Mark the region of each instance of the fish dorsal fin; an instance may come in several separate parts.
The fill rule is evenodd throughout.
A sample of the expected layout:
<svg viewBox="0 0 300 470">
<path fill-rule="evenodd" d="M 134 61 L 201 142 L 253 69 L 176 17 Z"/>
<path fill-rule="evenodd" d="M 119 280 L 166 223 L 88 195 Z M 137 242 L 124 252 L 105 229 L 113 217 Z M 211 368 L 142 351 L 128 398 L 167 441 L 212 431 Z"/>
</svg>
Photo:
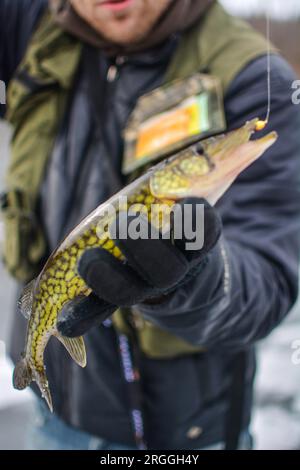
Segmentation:
<svg viewBox="0 0 300 470">
<path fill-rule="evenodd" d="M 30 283 L 26 285 L 18 301 L 18 307 L 25 318 L 28 319 L 30 318 L 32 311 L 34 299 L 34 293 L 36 284 L 36 280 L 35 279 L 30 282 Z"/>
<path fill-rule="evenodd" d="M 84 367 L 85 367 L 87 362 L 86 355 L 86 351 L 84 341 L 82 337 L 73 338 L 69 338 L 61 336 L 62 335 L 57 334 L 56 336 L 58 339 L 64 346 L 72 358 L 79 366 Z"/>
</svg>

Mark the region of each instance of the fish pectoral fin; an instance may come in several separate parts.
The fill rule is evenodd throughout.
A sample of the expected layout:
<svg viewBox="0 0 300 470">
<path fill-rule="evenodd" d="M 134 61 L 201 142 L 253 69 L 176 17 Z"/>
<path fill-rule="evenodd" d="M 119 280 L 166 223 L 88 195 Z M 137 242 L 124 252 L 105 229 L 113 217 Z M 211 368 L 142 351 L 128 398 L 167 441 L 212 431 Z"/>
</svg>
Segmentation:
<svg viewBox="0 0 300 470">
<path fill-rule="evenodd" d="M 74 361 L 80 366 L 84 368 L 86 366 L 87 362 L 86 355 L 86 351 L 84 342 L 83 337 L 72 338 L 68 338 L 60 335 L 60 334 L 55 335 L 58 339 L 64 346 Z"/>
<path fill-rule="evenodd" d="M 30 283 L 26 285 L 18 301 L 18 307 L 20 310 L 23 316 L 28 320 L 31 316 L 34 298 L 34 292 L 36 284 L 36 279 L 35 279 L 30 282 Z"/>
</svg>

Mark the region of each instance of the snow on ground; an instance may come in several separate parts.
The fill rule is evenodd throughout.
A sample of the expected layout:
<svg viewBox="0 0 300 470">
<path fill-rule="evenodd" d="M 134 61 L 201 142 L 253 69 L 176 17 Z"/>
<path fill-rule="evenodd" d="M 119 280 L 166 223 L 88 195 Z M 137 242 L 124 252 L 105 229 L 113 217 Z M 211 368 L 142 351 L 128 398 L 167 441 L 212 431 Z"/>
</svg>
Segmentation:
<svg viewBox="0 0 300 470">
<path fill-rule="evenodd" d="M 1 416 L 1 410 L 15 406 L 20 405 L 26 404 L 31 401 L 33 397 L 31 391 L 28 389 L 22 392 L 13 389 L 12 384 L 12 362 L 3 355 L 0 359 L 0 414 Z"/>
<path fill-rule="evenodd" d="M 296 355 L 292 346 L 300 340 L 300 309 L 298 305 L 291 316 L 267 339 L 261 345 L 259 349 L 258 372 L 256 383 L 256 405 L 253 420 L 253 429 L 256 439 L 256 449 L 278 450 L 295 449 L 300 450 L 300 354 Z"/>
</svg>

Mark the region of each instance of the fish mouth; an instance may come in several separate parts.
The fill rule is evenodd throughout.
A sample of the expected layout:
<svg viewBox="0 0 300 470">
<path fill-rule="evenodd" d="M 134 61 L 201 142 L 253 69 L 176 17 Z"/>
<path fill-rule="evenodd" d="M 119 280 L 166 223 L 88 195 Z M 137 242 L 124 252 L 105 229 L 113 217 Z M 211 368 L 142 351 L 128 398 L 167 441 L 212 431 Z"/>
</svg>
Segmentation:
<svg viewBox="0 0 300 470">
<path fill-rule="evenodd" d="M 261 138 L 238 144 L 235 149 L 231 149 L 225 153 L 221 151 L 219 156 L 215 155 L 215 165 L 214 169 L 208 177 L 201 180 L 196 180 L 193 184 L 189 195 L 197 197 L 205 197 L 211 205 L 215 205 L 216 203 L 230 187 L 238 176 L 247 168 L 264 154 L 278 139 L 278 135 L 276 132 L 272 132 Z"/>
<path fill-rule="evenodd" d="M 236 177 L 243 171 L 262 156 L 268 149 L 274 145 L 278 138 L 278 134 L 274 131 L 259 139 L 249 141 L 239 146 L 233 153 L 229 158 L 229 159 L 233 161 L 240 160 L 238 165 L 234 165 L 234 167 L 230 171 L 226 173 L 225 178 Z"/>
</svg>

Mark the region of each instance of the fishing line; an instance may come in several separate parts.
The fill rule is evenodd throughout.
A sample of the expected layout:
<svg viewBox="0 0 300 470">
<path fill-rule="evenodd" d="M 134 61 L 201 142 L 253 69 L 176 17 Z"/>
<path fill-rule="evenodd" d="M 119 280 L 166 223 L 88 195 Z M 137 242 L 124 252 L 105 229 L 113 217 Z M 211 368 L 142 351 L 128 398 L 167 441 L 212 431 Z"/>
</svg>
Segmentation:
<svg viewBox="0 0 300 470">
<path fill-rule="evenodd" d="M 267 9 L 266 16 L 266 32 L 268 44 L 267 57 L 267 79 L 268 99 L 268 105 L 266 117 L 265 121 L 268 123 L 270 118 L 271 108 L 271 46 L 270 41 L 271 37 L 270 24 L 270 14 L 268 10 Z"/>
<path fill-rule="evenodd" d="M 271 37 L 270 18 L 270 13 L 268 9 L 266 11 L 266 26 L 267 48 L 267 99 L 268 103 L 267 106 L 267 110 L 265 120 L 258 121 L 256 127 L 257 130 L 263 130 L 267 125 L 270 119 L 271 109 L 271 91 L 272 93 L 271 86 L 271 45 L 270 41 Z"/>
</svg>

